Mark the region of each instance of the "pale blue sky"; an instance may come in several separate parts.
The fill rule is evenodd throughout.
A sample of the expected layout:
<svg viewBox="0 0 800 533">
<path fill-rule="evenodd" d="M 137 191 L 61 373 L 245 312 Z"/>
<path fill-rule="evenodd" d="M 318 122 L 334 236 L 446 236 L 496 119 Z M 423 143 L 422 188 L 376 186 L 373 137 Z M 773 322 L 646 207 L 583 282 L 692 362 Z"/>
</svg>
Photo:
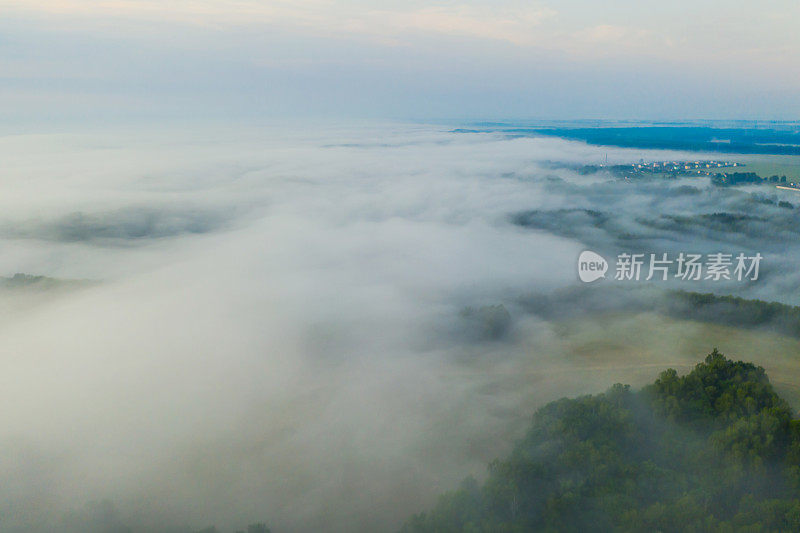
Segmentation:
<svg viewBox="0 0 800 533">
<path fill-rule="evenodd" d="M 258 1 L 214 0 L 52 0 L 26 1 L 0 0 L 0 117 L 9 120 L 140 116 L 281 117 L 351 117 L 409 119 L 613 118 L 800 118 L 800 36 L 795 23 L 800 17 L 800 4 L 791 0 L 743 1 L 528 1 L 506 0 L 458 2 L 331 0 Z"/>
</svg>

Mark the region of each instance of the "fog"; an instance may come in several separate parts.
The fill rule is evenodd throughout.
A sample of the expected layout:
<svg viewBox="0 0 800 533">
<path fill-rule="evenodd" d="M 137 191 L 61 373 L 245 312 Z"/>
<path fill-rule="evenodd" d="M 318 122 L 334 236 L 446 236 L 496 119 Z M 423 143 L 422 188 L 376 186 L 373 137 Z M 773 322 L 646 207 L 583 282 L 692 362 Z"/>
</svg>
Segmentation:
<svg viewBox="0 0 800 533">
<path fill-rule="evenodd" d="M 487 461 L 510 450 L 536 406 L 558 397 L 603 390 L 615 381 L 647 380 L 660 368 L 628 368 L 613 378 L 571 358 L 559 325 L 530 305 L 531 295 L 555 294 L 578 283 L 574 264 L 586 247 L 603 253 L 696 251 L 761 252 L 765 258 L 759 283 L 680 286 L 797 303 L 785 287 L 796 287 L 797 275 L 788 266 L 798 258 L 796 211 L 776 206 L 770 193 L 714 188 L 705 181 L 627 183 L 602 172 L 581 176 L 574 165 L 650 160 L 697 159 L 697 154 L 599 148 L 551 138 L 510 138 L 497 134 L 454 133 L 445 127 L 391 124 L 343 128 L 224 126 L 214 124 L 0 136 L 4 160 L 0 220 L 0 275 L 33 274 L 63 281 L 0 290 L 0 373 L 7 399 L 0 412 L 2 531 L 87 530 L 119 521 L 143 532 L 215 525 L 225 531 L 263 520 L 275 531 L 391 531 L 469 473 L 480 475 Z M 665 365 L 679 356 L 701 358 L 676 338 L 658 340 Z M 717 226 L 698 216 L 718 213 L 747 214 L 736 226 Z"/>
</svg>

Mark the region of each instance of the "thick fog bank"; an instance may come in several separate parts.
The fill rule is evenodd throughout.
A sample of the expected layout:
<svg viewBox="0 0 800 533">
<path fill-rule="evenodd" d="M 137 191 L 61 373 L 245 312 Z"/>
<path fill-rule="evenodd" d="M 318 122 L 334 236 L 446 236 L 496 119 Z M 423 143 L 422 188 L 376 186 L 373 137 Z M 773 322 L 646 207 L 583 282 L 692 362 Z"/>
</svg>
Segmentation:
<svg viewBox="0 0 800 533">
<path fill-rule="evenodd" d="M 45 295 L 25 289 L 1 291 L 0 370 L 7 399 L 0 413 L 1 531 L 80 527 L 85 502 L 107 499 L 115 503 L 120 521 L 142 531 L 214 524 L 226 530 L 263 519 L 276 531 L 390 531 L 435 496 L 510 448 L 535 406 L 558 397 L 602 390 L 612 383 L 588 371 L 574 375 L 557 327 L 526 309 L 524 296 L 577 284 L 575 260 L 588 247 L 610 255 L 619 251 L 621 228 L 636 235 L 624 242 L 647 251 L 702 250 L 760 251 L 766 255 L 763 284 L 733 288 L 741 294 L 784 298 L 797 277 L 780 267 L 797 255 L 797 245 L 784 242 L 797 231 L 772 204 L 749 201 L 749 193 L 716 190 L 698 182 L 690 192 L 669 183 L 637 186 L 601 173 L 585 176 L 547 162 L 599 163 L 607 150 L 551 138 L 507 139 L 499 135 L 450 133 L 446 128 L 390 125 L 340 129 L 217 128 L 167 129 L 1 137 L 5 168 L 0 180 L 0 276 L 23 272 L 62 279 L 98 281 Z M 688 219 L 681 227 L 664 223 L 663 216 L 704 214 L 746 210 L 754 219 L 729 232 Z M 617 161 L 680 158 L 682 154 L 613 149 L 608 158 Z M 781 222 L 779 235 L 762 235 L 764 225 Z M 605 213 L 602 224 L 586 211 Z"/>
</svg>

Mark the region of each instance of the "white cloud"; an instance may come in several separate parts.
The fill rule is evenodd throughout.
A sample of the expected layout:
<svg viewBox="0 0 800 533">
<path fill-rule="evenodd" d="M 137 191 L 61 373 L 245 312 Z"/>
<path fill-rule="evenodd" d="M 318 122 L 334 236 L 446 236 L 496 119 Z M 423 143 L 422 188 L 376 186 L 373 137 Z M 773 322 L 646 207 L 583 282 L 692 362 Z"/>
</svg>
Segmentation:
<svg viewBox="0 0 800 533">
<path fill-rule="evenodd" d="M 540 39 L 538 30 L 543 21 L 555 15 L 555 11 L 542 7 L 527 7 L 516 10 L 468 5 L 450 5 L 446 6 L 424 8 L 411 11 L 372 11 L 348 21 L 347 29 L 367 33 L 387 31 L 397 34 L 412 31 L 428 32 L 445 35 L 474 37 L 505 41 L 520 45 L 529 45 L 537 43 Z"/>
<path fill-rule="evenodd" d="M 75 0 L 48 0 L 31 6 L 29 2 L 11 0 L 6 6 L 22 11 L 64 16 L 101 17 L 165 20 L 184 23 L 218 26 L 267 24 L 287 27 L 308 28 L 327 33 L 363 34 L 373 36 L 399 36 L 407 32 L 427 32 L 436 34 L 495 39 L 520 44 L 531 44 L 537 42 L 533 32 L 544 20 L 556 14 L 552 9 L 536 4 L 519 5 L 452 3 L 438 6 L 398 5 L 382 8 L 356 2 L 326 0 L 262 1 L 225 1 L 221 2 L 182 0 L 168 2 L 111 0 L 101 1 Z"/>
</svg>

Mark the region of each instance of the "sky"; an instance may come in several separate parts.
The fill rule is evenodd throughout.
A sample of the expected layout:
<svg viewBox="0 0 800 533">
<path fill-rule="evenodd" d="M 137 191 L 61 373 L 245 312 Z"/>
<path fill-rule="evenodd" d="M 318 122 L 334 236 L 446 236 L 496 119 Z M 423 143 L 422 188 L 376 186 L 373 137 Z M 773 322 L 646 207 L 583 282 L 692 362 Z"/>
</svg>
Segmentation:
<svg viewBox="0 0 800 533">
<path fill-rule="evenodd" d="M 516 1 L 431 1 L 295 0 L 291 1 L 175 0 L 170 2 L 112 0 L 1 0 L 0 14 L 0 116 L 6 123 L 175 118 L 338 118 L 414 120 L 559 119 L 797 119 L 800 114 L 800 40 L 794 24 L 800 14 L 798 3 L 788 0 L 769 0 L 757 3 L 736 1 Z"/>
</svg>

